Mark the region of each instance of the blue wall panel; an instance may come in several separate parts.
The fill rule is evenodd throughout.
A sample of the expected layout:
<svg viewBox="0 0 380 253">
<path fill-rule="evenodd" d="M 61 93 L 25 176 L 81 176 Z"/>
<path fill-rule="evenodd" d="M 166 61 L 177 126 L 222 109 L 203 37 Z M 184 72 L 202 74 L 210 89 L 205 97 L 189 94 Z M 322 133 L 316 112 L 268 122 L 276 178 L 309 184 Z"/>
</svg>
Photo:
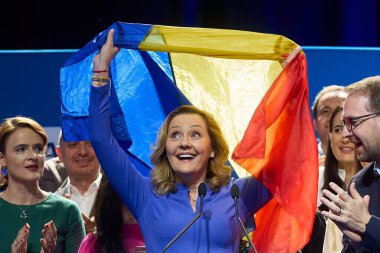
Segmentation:
<svg viewBox="0 0 380 253">
<path fill-rule="evenodd" d="M 0 70 L 1 86 L 0 107 L 0 119 L 13 116 L 19 115 L 32 117 L 44 126 L 59 126 L 60 108 L 59 78 L 60 68 L 67 59 L 72 55 L 74 51 L 62 50 L 56 51 L 38 50 L 36 51 L 0 51 Z"/>
<path fill-rule="evenodd" d="M 63 64 L 76 50 L 37 50 L 33 51 L 19 50 L 13 51 L 0 51 L 0 71 L 1 85 L 0 108 L 0 119 L 13 116 L 20 115 L 32 117 L 48 129 L 49 138 L 52 142 L 56 142 L 56 136 L 60 123 L 60 103 L 59 80 L 60 68 Z M 365 77 L 375 75 L 380 75 L 380 48 L 360 48 L 338 47 L 302 47 L 306 54 L 308 65 L 308 69 L 310 104 L 312 103 L 315 96 L 322 87 L 333 84 L 346 85 L 359 80 Z"/>
<path fill-rule="evenodd" d="M 346 86 L 347 85 L 373 75 L 380 75 L 380 48 L 338 47 L 304 47 L 303 49 L 306 55 L 308 64 L 309 94 L 310 92 L 310 103 L 312 103 L 315 97 L 322 87 L 334 84 Z"/>
</svg>

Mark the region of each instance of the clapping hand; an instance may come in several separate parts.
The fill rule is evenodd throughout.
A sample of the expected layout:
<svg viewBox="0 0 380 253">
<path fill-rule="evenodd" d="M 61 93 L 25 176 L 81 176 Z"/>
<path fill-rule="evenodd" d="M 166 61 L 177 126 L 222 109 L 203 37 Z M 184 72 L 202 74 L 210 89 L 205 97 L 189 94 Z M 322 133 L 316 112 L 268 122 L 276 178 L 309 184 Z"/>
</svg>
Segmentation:
<svg viewBox="0 0 380 253">
<path fill-rule="evenodd" d="M 368 223 L 371 217 L 368 210 L 369 200 L 369 196 L 367 195 L 362 198 L 355 188 L 355 182 L 351 183 L 349 190 L 351 195 L 351 196 L 336 184 L 331 182 L 329 185 L 337 194 L 335 194 L 327 190 L 323 190 L 323 196 L 321 199 L 322 203 L 326 205 L 329 209 L 329 212 L 323 210 L 322 214 L 327 218 L 331 219 L 341 230 L 344 234 L 350 238 L 354 242 L 359 244 L 362 240 L 362 235 L 365 231 L 366 226 Z"/>
<path fill-rule="evenodd" d="M 44 225 L 44 230 L 43 228 L 42 233 L 43 237 L 40 239 L 41 249 L 40 253 L 52 253 L 55 251 L 57 239 L 57 230 L 53 221 L 50 221 Z"/>
<path fill-rule="evenodd" d="M 30 227 L 28 223 L 26 223 L 19 231 L 14 241 L 11 246 L 11 253 L 26 253 L 27 251 L 27 244 L 30 231 Z"/>
<path fill-rule="evenodd" d="M 91 218 L 87 216 L 82 212 L 82 217 L 85 227 L 86 234 L 91 233 L 89 232 L 94 232 L 96 229 L 95 218 L 93 215 Z"/>
</svg>

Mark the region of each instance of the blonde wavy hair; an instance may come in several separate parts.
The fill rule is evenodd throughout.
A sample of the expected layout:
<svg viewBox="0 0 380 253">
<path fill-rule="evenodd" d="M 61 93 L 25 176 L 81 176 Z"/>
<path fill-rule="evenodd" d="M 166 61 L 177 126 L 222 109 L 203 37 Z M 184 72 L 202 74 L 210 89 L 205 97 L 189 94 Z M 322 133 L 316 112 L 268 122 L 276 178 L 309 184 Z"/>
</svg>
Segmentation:
<svg viewBox="0 0 380 253">
<path fill-rule="evenodd" d="M 231 179 L 231 168 L 225 164 L 228 160 L 229 150 L 228 145 L 217 123 L 211 114 L 205 111 L 203 111 L 191 105 L 185 105 L 177 108 L 168 115 L 161 127 L 159 131 L 156 145 L 153 149 L 150 159 L 153 165 L 153 169 L 151 173 L 153 186 L 157 193 L 163 195 L 169 193 L 173 193 L 177 191 L 174 173 L 166 154 L 166 141 L 168 137 L 168 129 L 171 122 L 176 116 L 184 114 L 197 114 L 201 116 L 207 125 L 207 130 L 211 140 L 212 149 L 215 153 L 214 157 L 209 159 L 209 162 L 206 175 L 206 180 L 210 187 L 214 192 L 218 192 L 221 187 L 229 183 Z"/>
</svg>

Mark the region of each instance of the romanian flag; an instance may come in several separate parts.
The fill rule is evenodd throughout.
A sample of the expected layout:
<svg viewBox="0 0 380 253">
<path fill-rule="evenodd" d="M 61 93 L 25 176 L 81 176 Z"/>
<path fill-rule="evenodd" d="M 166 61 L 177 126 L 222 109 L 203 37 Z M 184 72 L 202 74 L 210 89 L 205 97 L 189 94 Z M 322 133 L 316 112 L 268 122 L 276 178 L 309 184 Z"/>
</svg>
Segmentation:
<svg viewBox="0 0 380 253">
<path fill-rule="evenodd" d="M 271 191 L 273 198 L 256 216 L 256 229 L 253 236 L 258 252 L 294 252 L 300 249 L 308 242 L 312 229 L 316 208 L 318 169 L 316 142 L 309 109 L 306 58 L 302 51 L 284 68 L 280 64 L 298 45 L 285 37 L 278 35 L 233 30 L 179 27 L 116 22 L 75 53 L 61 68 L 61 123 L 63 131 L 63 137 L 66 141 L 89 140 L 87 120 L 93 58 L 105 42 L 109 29 L 115 29 L 114 44 L 122 49 L 111 63 L 110 73 L 112 77 L 111 100 L 112 129 L 115 136 L 142 174 L 148 175 L 151 165 L 149 159 L 150 149 L 155 143 L 157 131 L 168 113 L 179 105 L 192 104 L 213 114 L 228 141 L 231 152 L 230 163 L 238 176 L 255 176 Z"/>
</svg>

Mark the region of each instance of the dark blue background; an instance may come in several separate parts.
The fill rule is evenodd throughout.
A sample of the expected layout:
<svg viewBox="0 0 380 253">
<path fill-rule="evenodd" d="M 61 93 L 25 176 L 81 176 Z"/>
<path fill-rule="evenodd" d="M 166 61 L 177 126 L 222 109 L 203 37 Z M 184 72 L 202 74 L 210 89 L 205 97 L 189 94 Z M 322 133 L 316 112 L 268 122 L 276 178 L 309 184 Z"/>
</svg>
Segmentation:
<svg viewBox="0 0 380 253">
<path fill-rule="evenodd" d="M 1 82 L 0 111 L 0 119 L 7 117 L 19 115 L 30 116 L 45 126 L 60 126 L 60 102 L 59 79 L 60 69 L 66 60 L 71 57 L 75 50 L 56 50 L 18 51 L 0 51 L 0 70 Z M 308 47 L 306 45 L 303 49 L 306 54 L 308 65 L 310 104 L 319 90 L 324 86 L 332 84 L 346 85 L 359 80 L 365 77 L 375 75 L 380 75 L 379 61 L 380 57 L 380 48 L 320 47 Z"/>
<path fill-rule="evenodd" d="M 23 0 L 7 1 L 7 4 L 2 6 L 0 18 L 1 37 L 0 44 L 0 49 L 74 49 L 81 48 L 99 32 L 104 30 L 117 21 L 132 23 L 139 23 L 216 28 L 236 29 L 283 35 L 300 45 L 307 46 L 356 46 L 375 47 L 379 46 L 379 32 L 380 8 L 378 0 L 316 0 L 306 1 L 294 0 L 290 1 L 274 0 L 130 0 L 76 0 L 54 1 L 41 0 L 37 1 Z"/>
</svg>

